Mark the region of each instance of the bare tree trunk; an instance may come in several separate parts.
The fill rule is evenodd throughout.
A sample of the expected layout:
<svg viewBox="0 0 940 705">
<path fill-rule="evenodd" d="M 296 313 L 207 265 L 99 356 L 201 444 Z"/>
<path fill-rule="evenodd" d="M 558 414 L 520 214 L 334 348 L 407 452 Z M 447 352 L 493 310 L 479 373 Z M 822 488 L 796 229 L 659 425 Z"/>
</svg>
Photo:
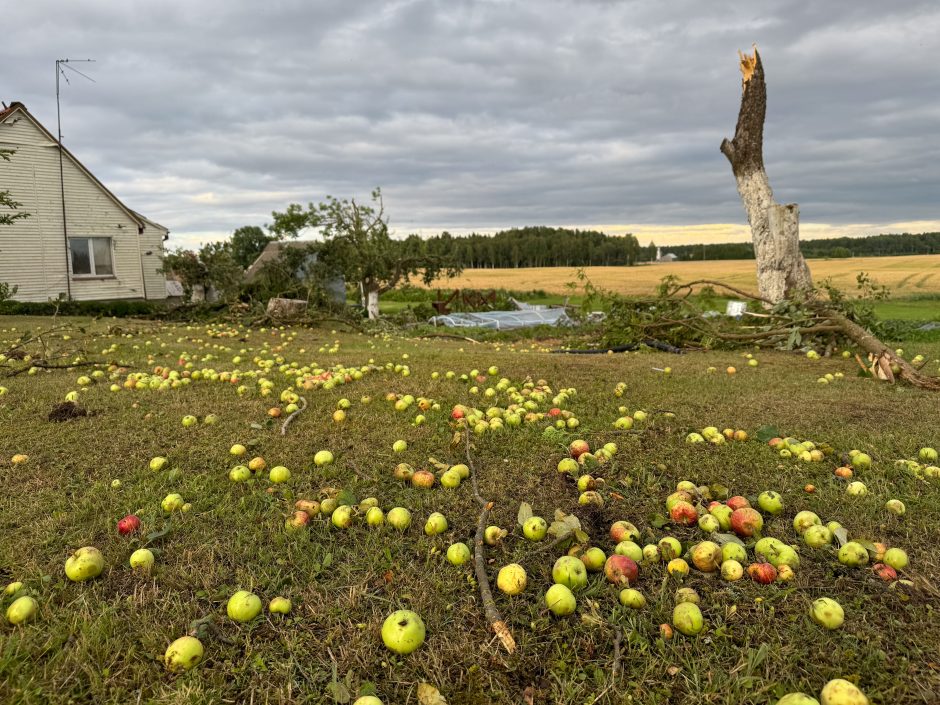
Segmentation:
<svg viewBox="0 0 940 705">
<path fill-rule="evenodd" d="M 366 308 L 369 320 L 374 320 L 379 318 L 379 294 L 378 290 L 368 290 L 366 293 Z"/>
<path fill-rule="evenodd" d="M 775 202 L 763 162 L 762 151 L 763 129 L 766 110 L 766 86 L 760 57 L 755 47 L 753 56 L 739 53 L 743 88 L 738 120 L 733 140 L 724 139 L 720 148 L 731 164 L 739 193 L 745 208 L 751 229 L 757 267 L 758 288 L 762 297 L 775 303 L 800 290 L 812 287 L 811 275 L 799 248 L 799 210 L 797 204 L 781 205 Z"/>
</svg>

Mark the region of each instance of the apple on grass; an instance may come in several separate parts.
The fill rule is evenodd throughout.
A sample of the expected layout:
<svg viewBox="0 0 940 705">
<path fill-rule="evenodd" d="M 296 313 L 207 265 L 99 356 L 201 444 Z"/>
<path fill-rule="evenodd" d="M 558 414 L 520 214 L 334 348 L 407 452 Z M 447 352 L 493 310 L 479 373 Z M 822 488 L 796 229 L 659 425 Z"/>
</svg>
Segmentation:
<svg viewBox="0 0 940 705">
<path fill-rule="evenodd" d="M 577 591 L 587 586 L 587 571 L 583 562 L 579 559 L 573 556 L 562 556 L 556 560 L 552 570 L 552 577 L 555 582 L 565 586 L 573 591 Z"/>
<path fill-rule="evenodd" d="M 647 602 L 643 594 L 638 590 L 631 588 L 623 588 L 619 594 L 619 601 L 624 606 L 633 609 L 641 609 L 646 606 Z"/>
<path fill-rule="evenodd" d="M 821 692 L 820 697 L 822 705 L 869 705 L 869 700 L 861 690 L 855 685 L 849 681 L 842 679 L 833 679 L 826 683 Z"/>
<path fill-rule="evenodd" d="M 391 526 L 401 531 L 405 531 L 410 527 L 412 519 L 410 511 L 402 507 L 396 507 L 387 512 L 386 519 Z"/>
<path fill-rule="evenodd" d="M 167 669 L 172 672 L 178 672 L 190 670 L 202 660 L 204 653 L 203 645 L 197 638 L 190 636 L 185 636 L 177 639 L 169 645 L 165 653 L 164 659 Z"/>
<path fill-rule="evenodd" d="M 673 624 L 678 631 L 687 636 L 694 636 L 698 634 L 702 631 L 704 625 L 704 621 L 702 613 L 698 605 L 691 602 L 684 602 L 675 606 L 673 613 Z"/>
<path fill-rule="evenodd" d="M 588 572 L 600 572 L 603 568 L 607 557 L 603 550 L 597 547 L 589 547 L 579 558 L 584 564 Z"/>
<path fill-rule="evenodd" d="M 262 605 L 260 598 L 249 591 L 239 590 L 231 596 L 227 604 L 227 613 L 230 618 L 237 622 L 246 623 L 252 621 L 261 613 Z"/>
<path fill-rule="evenodd" d="M 844 622 L 844 611 L 840 604 L 833 599 L 824 597 L 815 600 L 811 605 L 810 614 L 814 622 L 830 630 L 840 628 Z"/>
<path fill-rule="evenodd" d="M 149 572 L 153 565 L 155 560 L 154 554 L 148 548 L 141 548 L 134 551 L 129 558 L 129 565 L 133 570 L 143 572 Z"/>
<path fill-rule="evenodd" d="M 576 599 L 571 589 L 563 584 L 554 584 L 546 591 L 544 599 L 547 607 L 555 616 L 566 616 L 571 614 L 575 611 L 577 604 Z"/>
<path fill-rule="evenodd" d="M 459 566 L 463 565 L 469 561 L 471 557 L 471 552 L 468 546 L 465 543 L 459 542 L 451 545 L 448 549 L 446 555 L 449 562 L 455 566 Z"/>
<path fill-rule="evenodd" d="M 382 641 L 389 650 L 402 655 L 410 654 L 423 644 L 426 636 L 426 629 L 422 619 L 417 613 L 407 610 L 399 610 L 390 614 L 384 621 L 381 631 Z"/>
<path fill-rule="evenodd" d="M 269 604 L 269 612 L 275 614 L 288 614 L 292 608 L 292 604 L 289 599 L 282 597 L 274 597 Z"/>
<path fill-rule="evenodd" d="M 17 625 L 25 622 L 29 620 L 35 615 L 38 610 L 38 603 L 32 596 L 21 596 L 12 602 L 6 610 L 6 619 L 12 625 Z"/>
<path fill-rule="evenodd" d="M 68 578 L 76 582 L 83 582 L 99 576 L 104 569 L 104 557 L 96 547 L 83 547 L 74 552 L 65 562 L 65 571 Z"/>
<path fill-rule="evenodd" d="M 135 515 L 128 515 L 118 521 L 117 525 L 118 531 L 122 536 L 127 536 L 139 530 L 141 525 L 140 519 Z"/>
<path fill-rule="evenodd" d="M 527 584 L 527 575 L 523 567 L 518 564 L 512 563 L 501 568 L 497 576 L 497 587 L 506 594 L 512 596 L 517 595 L 523 591 Z"/>
<path fill-rule="evenodd" d="M 544 539 L 547 534 L 548 524 L 542 517 L 534 516 L 527 519 L 522 526 L 524 536 L 531 541 L 540 541 Z"/>
</svg>

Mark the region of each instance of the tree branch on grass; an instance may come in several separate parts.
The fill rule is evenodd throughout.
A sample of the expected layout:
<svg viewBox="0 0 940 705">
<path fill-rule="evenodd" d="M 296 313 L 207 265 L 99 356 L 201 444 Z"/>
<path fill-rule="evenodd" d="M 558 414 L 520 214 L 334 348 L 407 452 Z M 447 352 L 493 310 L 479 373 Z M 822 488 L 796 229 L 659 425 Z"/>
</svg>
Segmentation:
<svg viewBox="0 0 940 705">
<path fill-rule="evenodd" d="M 298 397 L 301 404 L 298 409 L 291 413 L 284 421 L 281 428 L 281 435 L 286 435 L 287 429 L 294 419 L 302 413 L 307 407 L 307 403 L 305 397 Z"/>
<path fill-rule="evenodd" d="M 467 463 L 471 471 L 471 480 L 474 496 L 481 508 L 481 512 L 478 519 L 474 545 L 474 568 L 486 617 L 491 627 L 508 653 L 514 653 L 516 646 L 515 640 L 496 606 L 490 587 L 485 565 L 484 546 L 484 535 L 487 522 L 493 503 L 484 499 L 480 494 L 477 478 L 477 472 L 471 455 L 469 429 L 465 430 L 465 439 Z"/>
</svg>

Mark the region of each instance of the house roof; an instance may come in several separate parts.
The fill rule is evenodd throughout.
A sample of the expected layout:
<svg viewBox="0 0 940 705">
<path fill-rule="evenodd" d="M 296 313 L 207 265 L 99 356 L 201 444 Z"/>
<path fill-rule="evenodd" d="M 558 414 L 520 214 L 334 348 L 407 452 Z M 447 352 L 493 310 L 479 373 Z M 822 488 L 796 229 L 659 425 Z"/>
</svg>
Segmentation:
<svg viewBox="0 0 940 705">
<path fill-rule="evenodd" d="M 169 233 L 169 229 L 146 218 L 128 207 L 85 167 L 64 145 L 60 145 L 63 152 L 76 166 L 80 170 L 90 179 L 141 228 L 148 224 Z M 23 103 L 14 100 L 8 107 L 0 109 L 0 123 L 18 111 L 31 121 L 45 136 L 55 144 L 59 144 L 58 140 L 31 114 Z"/>
<path fill-rule="evenodd" d="M 314 241 L 273 241 L 268 243 L 256 259 L 245 271 L 245 281 L 251 281 L 266 263 L 276 260 L 281 253 L 283 249 L 292 248 L 301 248 L 316 244 L 318 244 Z"/>
</svg>

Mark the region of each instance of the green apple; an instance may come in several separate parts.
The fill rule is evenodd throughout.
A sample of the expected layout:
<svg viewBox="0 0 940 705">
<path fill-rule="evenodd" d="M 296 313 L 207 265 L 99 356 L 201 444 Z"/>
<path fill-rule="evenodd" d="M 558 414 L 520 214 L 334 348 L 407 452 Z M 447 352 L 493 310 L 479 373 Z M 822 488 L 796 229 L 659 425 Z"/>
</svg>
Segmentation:
<svg viewBox="0 0 940 705">
<path fill-rule="evenodd" d="M 699 604 L 701 600 L 697 592 L 693 588 L 685 587 L 684 588 L 680 588 L 676 591 L 675 598 L 676 604 L 680 604 L 684 602 L 690 602 L 695 604 Z"/>
<path fill-rule="evenodd" d="M 902 570 L 907 567 L 909 560 L 905 551 L 899 548 L 890 548 L 884 553 L 883 562 L 896 570 Z"/>
<path fill-rule="evenodd" d="M 150 459 L 149 466 L 150 470 L 155 471 L 159 471 L 164 469 L 168 463 L 168 459 L 164 457 L 158 456 Z"/>
<path fill-rule="evenodd" d="M 906 507 L 904 503 L 900 500 L 896 499 L 891 499 L 886 502 L 885 506 L 887 510 L 898 516 L 903 515 L 906 511 Z"/>
<path fill-rule="evenodd" d="M 289 599 L 282 597 L 274 597 L 269 604 L 269 612 L 276 614 L 288 614 L 292 608 L 292 604 Z"/>
<path fill-rule="evenodd" d="M 441 486 L 447 488 L 455 488 L 459 487 L 462 481 L 462 478 L 460 474 L 452 469 L 450 469 L 441 474 L 440 480 Z"/>
<path fill-rule="evenodd" d="M 588 572 L 600 572 L 603 568 L 607 557 L 603 550 L 597 547 L 590 547 L 581 555 L 580 559 L 584 564 Z"/>
<path fill-rule="evenodd" d="M 232 468 L 229 472 L 229 479 L 234 482 L 244 482 L 248 480 L 252 477 L 252 473 L 248 467 L 244 465 L 239 465 Z"/>
<path fill-rule="evenodd" d="M 660 559 L 660 551 L 658 546 L 654 544 L 648 544 L 643 547 L 643 556 L 644 560 L 650 563 L 658 562 Z"/>
<path fill-rule="evenodd" d="M 862 453 L 858 453 L 851 458 L 851 466 L 857 470 L 865 470 L 870 469 L 872 462 L 872 458 L 868 454 Z"/>
<path fill-rule="evenodd" d="M 230 618 L 237 622 L 246 623 L 251 621 L 261 613 L 262 607 L 262 603 L 259 597 L 248 591 L 243 590 L 239 590 L 231 596 L 227 604 L 227 613 Z"/>
<path fill-rule="evenodd" d="M 713 533 L 720 530 L 721 526 L 719 521 L 713 514 L 703 514 L 698 521 L 698 525 L 701 530 L 706 533 Z"/>
<path fill-rule="evenodd" d="M 704 624 L 703 615 L 698 605 L 690 602 L 684 602 L 675 606 L 673 613 L 673 624 L 678 631 L 687 636 L 693 636 L 698 634 L 702 631 Z"/>
<path fill-rule="evenodd" d="M 424 642 L 426 634 L 426 629 L 422 619 L 417 613 L 406 610 L 399 610 L 390 614 L 384 621 L 381 631 L 382 641 L 388 649 L 398 654 L 407 655 L 419 648 Z"/>
<path fill-rule="evenodd" d="M 234 444 L 230 449 L 230 454 L 234 456 L 239 457 L 243 456 L 247 453 L 247 449 L 244 445 L 240 444 Z"/>
<path fill-rule="evenodd" d="M 673 537 L 665 537 L 658 542 L 659 551 L 663 561 L 668 561 L 680 556 L 682 552 L 682 547 L 679 541 Z"/>
<path fill-rule="evenodd" d="M 401 507 L 395 507 L 387 513 L 386 518 L 389 524 L 393 527 L 401 531 L 405 531 L 410 527 L 412 519 L 410 511 Z"/>
<path fill-rule="evenodd" d="M 822 705 L 869 705 L 869 700 L 859 688 L 849 681 L 842 679 L 833 679 L 826 683 L 821 692 L 820 698 Z"/>
<path fill-rule="evenodd" d="M 844 622 L 844 611 L 840 604 L 833 599 L 824 597 L 814 600 L 811 606 L 810 614 L 814 622 L 830 630 L 840 628 Z"/>
<path fill-rule="evenodd" d="M 155 560 L 154 555 L 151 550 L 145 548 L 141 548 L 134 551 L 129 558 L 129 565 L 133 570 L 143 572 L 149 572 L 153 565 Z"/>
<path fill-rule="evenodd" d="M 197 638 L 190 636 L 185 636 L 177 639 L 169 645 L 165 653 L 164 659 L 167 669 L 172 672 L 178 672 L 190 670 L 200 662 L 204 654 L 203 644 Z"/>
<path fill-rule="evenodd" d="M 164 512 L 169 513 L 181 509 L 185 502 L 182 496 L 177 493 L 171 493 L 162 500 L 161 506 Z"/>
<path fill-rule="evenodd" d="M 319 450 L 314 456 L 314 462 L 317 467 L 323 467 L 332 464 L 334 461 L 334 454 L 328 450 Z"/>
<path fill-rule="evenodd" d="M 16 581 L 8 584 L 4 589 L 3 594 L 7 596 L 11 596 L 15 594 L 20 591 L 24 587 L 24 583 L 20 581 Z"/>
<path fill-rule="evenodd" d="M 570 588 L 563 584 L 553 584 L 546 592 L 544 597 L 546 605 L 551 612 L 557 616 L 566 616 L 571 614 L 575 611 L 577 604 L 576 599 Z"/>
<path fill-rule="evenodd" d="M 433 512 L 427 520 L 424 528 L 426 535 L 431 536 L 440 534 L 447 530 L 448 524 L 446 517 L 442 514 L 438 512 Z"/>
<path fill-rule="evenodd" d="M 763 511 L 773 515 L 779 514 L 783 509 L 783 502 L 782 497 L 779 493 L 772 491 L 765 491 L 760 494 L 758 498 L 758 507 Z"/>
<path fill-rule="evenodd" d="M 729 541 L 722 546 L 722 561 L 725 562 L 731 560 L 743 563 L 747 561 L 747 556 L 746 549 L 741 544 L 731 541 Z"/>
<path fill-rule="evenodd" d="M 583 562 L 579 559 L 573 556 L 563 556 L 557 559 L 552 569 L 552 578 L 557 583 L 565 586 L 574 591 L 580 590 L 587 585 L 587 571 Z"/>
<path fill-rule="evenodd" d="M 796 692 L 785 695 L 777 701 L 776 705 L 820 705 L 818 700 L 801 692 Z"/>
<path fill-rule="evenodd" d="M 463 565 L 469 561 L 471 557 L 471 552 L 468 546 L 465 543 L 459 542 L 451 545 L 448 549 L 446 555 L 448 561 L 455 566 L 459 566 Z"/>
<path fill-rule="evenodd" d="M 348 528 L 353 523 L 353 511 L 351 506 L 347 505 L 340 505 L 331 514 L 331 522 L 335 527 L 343 529 Z"/>
<path fill-rule="evenodd" d="M 813 525 L 806 530 L 803 534 L 803 539 L 807 546 L 814 548 L 821 548 L 830 545 L 832 541 L 832 534 L 827 527 L 820 525 Z"/>
<path fill-rule="evenodd" d="M 863 496 L 867 494 L 867 488 L 865 484 L 859 481 L 853 481 L 848 484 L 846 488 L 846 493 L 851 496 Z"/>
<path fill-rule="evenodd" d="M 625 588 L 619 592 L 619 600 L 622 605 L 629 608 L 638 610 L 644 608 L 647 603 L 646 599 L 640 591 L 632 588 Z"/>
<path fill-rule="evenodd" d="M 857 567 L 867 564 L 869 560 L 869 556 L 867 551 L 861 544 L 854 541 L 849 541 L 840 548 L 838 552 L 838 558 L 839 562 L 850 567 Z"/>
<path fill-rule="evenodd" d="M 406 441 L 401 439 L 395 441 L 392 446 L 392 450 L 396 453 L 401 453 L 407 450 L 408 446 Z"/>
<path fill-rule="evenodd" d="M 721 575 L 724 580 L 732 582 L 739 580 L 743 577 L 744 569 L 741 563 L 738 560 L 731 559 L 723 561 L 721 565 Z"/>
<path fill-rule="evenodd" d="M 367 525 L 375 527 L 383 525 L 385 522 L 385 515 L 382 509 L 376 506 L 371 506 L 366 513 L 365 518 Z"/>
<path fill-rule="evenodd" d="M 522 592 L 525 588 L 527 584 L 527 575 L 524 569 L 521 565 L 513 563 L 505 566 L 501 568 L 497 575 L 497 587 L 503 592 L 508 595 L 514 596 Z"/>
<path fill-rule="evenodd" d="M 938 462 L 938 452 L 936 449 L 929 447 L 924 447 L 919 450 L 918 456 L 921 462 L 925 464 L 932 464 Z"/>
<path fill-rule="evenodd" d="M 269 480 L 273 483 L 285 483 L 290 479 L 291 473 L 287 467 L 278 465 L 272 468 L 269 472 Z"/>
<path fill-rule="evenodd" d="M 804 510 L 797 513 L 793 521 L 793 529 L 799 534 L 803 534 L 810 526 L 822 524 L 821 519 L 813 512 Z"/>
<path fill-rule="evenodd" d="M 65 571 L 68 578 L 73 581 L 78 582 L 86 581 L 99 576 L 104 569 L 104 557 L 96 547 L 83 547 L 74 552 L 65 562 Z"/>
<path fill-rule="evenodd" d="M 574 458 L 567 457 L 558 462 L 557 469 L 560 473 L 574 474 L 578 473 L 580 467 L 578 463 Z"/>
<path fill-rule="evenodd" d="M 21 596 L 10 604 L 6 612 L 6 618 L 9 623 L 13 625 L 18 625 L 32 618 L 38 610 L 38 604 L 34 598 L 30 596 Z"/>
<path fill-rule="evenodd" d="M 627 556 L 636 562 L 639 562 L 643 560 L 643 551 L 641 547 L 633 541 L 622 541 L 615 546 L 615 554 Z"/>
<path fill-rule="evenodd" d="M 191 415 L 185 415 L 182 420 L 182 425 L 185 427 L 191 427 L 197 424 L 197 420 L 196 416 Z"/>
<path fill-rule="evenodd" d="M 544 539 L 547 534 L 548 524 L 542 517 L 534 516 L 527 519 L 524 523 L 522 528 L 524 536 L 531 541 L 540 541 Z"/>
<path fill-rule="evenodd" d="M 508 531 L 501 529 L 499 526 L 491 525 L 486 527 L 484 534 L 484 543 L 490 546 L 494 546 L 500 543 L 500 541 L 508 535 Z"/>
</svg>

